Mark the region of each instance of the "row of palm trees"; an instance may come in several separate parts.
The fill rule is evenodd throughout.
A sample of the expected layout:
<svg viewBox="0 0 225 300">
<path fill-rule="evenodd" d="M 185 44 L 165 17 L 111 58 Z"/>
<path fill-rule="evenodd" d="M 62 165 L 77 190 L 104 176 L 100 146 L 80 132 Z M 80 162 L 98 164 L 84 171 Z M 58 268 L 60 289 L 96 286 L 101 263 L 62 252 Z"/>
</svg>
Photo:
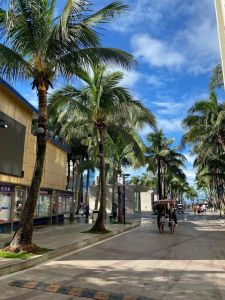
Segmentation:
<svg viewBox="0 0 225 300">
<path fill-rule="evenodd" d="M 133 96 L 129 90 L 121 85 L 123 73 L 116 71 L 110 71 L 112 63 L 129 69 L 134 63 L 134 58 L 130 54 L 118 49 L 102 47 L 98 26 L 111 20 L 126 11 L 128 7 L 119 1 L 110 4 L 97 12 L 91 13 L 90 7 L 91 3 L 85 0 L 67 0 L 61 14 L 56 16 L 55 0 L 10 0 L 6 9 L 0 8 L 0 75 L 7 80 L 31 80 L 33 89 L 37 91 L 39 107 L 39 112 L 37 124 L 37 150 L 36 163 L 30 190 L 27 197 L 19 226 L 13 237 L 8 250 L 13 251 L 25 250 L 34 251 L 36 246 L 32 243 L 33 225 L 33 219 L 42 177 L 46 150 L 46 145 L 50 130 L 55 136 L 71 145 L 72 151 L 68 159 L 68 185 L 69 183 L 71 161 L 73 166 L 72 179 L 74 195 L 72 203 L 71 218 L 73 218 L 75 208 L 79 206 L 79 190 L 82 186 L 83 176 L 83 171 L 98 168 L 100 172 L 98 196 L 100 204 L 98 218 L 92 229 L 95 233 L 105 231 L 106 191 L 106 175 L 111 170 L 113 180 L 112 207 L 117 200 L 115 196 L 117 178 L 122 172 L 122 167 L 129 165 L 137 167 L 147 164 L 150 171 L 157 175 L 157 187 L 160 200 L 169 192 L 173 191 L 177 195 L 181 195 L 187 187 L 187 182 L 182 170 L 184 163 L 184 157 L 178 152 L 178 148 L 172 148 L 172 141 L 167 139 L 159 129 L 148 135 L 148 146 L 146 147 L 140 137 L 139 133 L 142 128 L 147 125 L 155 129 L 157 123 L 152 113 L 137 100 Z M 74 78 L 78 79 L 76 86 L 69 84 L 49 94 L 49 89 L 53 88 L 55 80 L 63 78 L 72 83 Z M 88 202 L 88 179 L 84 201 Z"/>
<path fill-rule="evenodd" d="M 0 75 L 9 81 L 18 80 L 29 80 L 32 84 L 32 88 L 37 91 L 39 108 L 37 138 L 37 152 L 36 163 L 30 190 L 23 210 L 19 227 L 15 233 L 10 245 L 9 249 L 16 251 L 22 249 L 32 250 L 36 247 L 32 243 L 33 219 L 42 177 L 46 148 L 48 125 L 47 99 L 49 88 L 53 88 L 54 83 L 57 78 L 65 78 L 67 81 L 75 77 L 82 76 L 83 69 L 100 64 L 99 71 L 103 75 L 103 69 L 102 65 L 112 63 L 127 68 L 131 67 L 134 62 L 133 56 L 119 49 L 102 47 L 99 31 L 99 25 L 106 23 L 125 12 L 128 7 L 119 1 L 113 2 L 99 11 L 91 12 L 91 1 L 81 0 L 66 0 L 65 5 L 60 15 L 57 15 L 56 0 L 11 0 L 0 5 Z M 105 129 L 104 118 L 104 113 L 102 113 L 103 120 L 101 123 L 101 112 L 97 108 L 99 104 L 96 105 L 96 113 L 93 117 L 93 124 L 95 123 L 96 136 L 99 146 L 101 166 L 104 170 L 104 154 L 103 137 Z M 100 101 L 101 91 L 96 92 L 92 89 L 91 93 Z M 102 175 L 102 189 L 104 189 L 104 179 Z"/>
<path fill-rule="evenodd" d="M 166 137 L 162 130 L 156 130 L 147 135 L 147 144 L 145 147 L 145 163 L 147 167 L 147 172 L 138 177 L 132 177 L 129 183 L 138 187 L 143 186 L 148 187 L 157 192 L 158 198 L 159 200 L 167 198 L 168 196 L 175 199 L 179 202 L 183 201 L 184 197 L 190 198 L 191 193 L 193 190 L 188 184 L 186 176 L 184 172 L 186 159 L 184 155 L 180 153 L 181 148 L 180 146 L 174 147 L 173 144 L 174 140 Z"/>
</svg>

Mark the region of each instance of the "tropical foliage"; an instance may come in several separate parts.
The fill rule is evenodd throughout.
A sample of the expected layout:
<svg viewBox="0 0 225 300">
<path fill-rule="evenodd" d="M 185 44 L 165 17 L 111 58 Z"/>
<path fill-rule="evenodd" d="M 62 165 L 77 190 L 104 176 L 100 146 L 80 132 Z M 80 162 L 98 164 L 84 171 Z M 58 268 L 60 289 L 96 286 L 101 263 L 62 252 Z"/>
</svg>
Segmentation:
<svg viewBox="0 0 225 300">
<path fill-rule="evenodd" d="M 186 158 L 178 151 L 179 147 L 172 147 L 173 139 L 167 139 L 162 130 L 157 130 L 147 135 L 147 140 L 148 144 L 146 150 L 146 162 L 148 166 L 148 170 L 155 174 L 157 178 L 157 192 L 159 200 L 166 198 L 168 194 L 172 194 L 175 199 L 181 197 L 184 191 L 186 186 L 188 186 L 185 175 L 183 171 L 185 165 L 184 165 Z"/>
<path fill-rule="evenodd" d="M 211 91 L 208 100 L 197 101 L 191 108 L 188 115 L 183 121 L 186 132 L 183 139 L 185 142 L 192 146 L 192 154 L 196 156 L 194 163 L 194 167 L 197 169 L 196 180 L 198 188 L 204 191 L 209 201 L 213 202 L 215 198 L 219 205 L 223 197 L 224 185 L 225 158 L 224 154 L 225 148 L 225 107 L 224 103 L 219 103 L 216 93 L 212 90 Z"/>
<path fill-rule="evenodd" d="M 139 101 L 135 100 L 130 92 L 119 84 L 124 75 L 120 72 L 109 72 L 105 66 L 98 64 L 91 64 L 87 70 L 82 68 L 77 69 L 76 73 L 84 83 L 80 90 L 72 86 L 67 86 L 55 92 L 50 98 L 49 113 L 58 115 L 58 121 L 63 124 L 61 132 L 67 139 L 78 137 L 86 140 L 91 138 L 91 144 L 92 156 L 95 161 L 98 157 L 100 174 L 100 183 L 101 191 L 99 212 L 97 220 L 92 230 L 97 231 L 105 231 L 104 225 L 106 206 L 106 173 L 107 169 L 106 162 L 110 168 L 110 161 L 112 162 L 114 174 L 121 173 L 121 164 L 131 161 L 135 156 L 140 158 L 142 155 L 144 163 L 144 157 L 142 153 L 142 145 L 140 140 L 134 130 L 146 124 L 153 126 L 155 125 L 155 119 L 151 112 L 144 107 Z M 108 152 L 108 164 L 106 158 Z M 112 151 L 106 151 L 110 148 Z"/>
<path fill-rule="evenodd" d="M 0 38 L 2 42 L 0 45 L 0 75 L 8 80 L 30 80 L 32 83 L 32 88 L 37 90 L 39 106 L 38 128 L 36 132 L 37 136 L 37 155 L 35 168 L 31 186 L 22 215 L 20 224 L 14 236 L 10 246 L 10 250 L 27 249 L 35 248 L 32 244 L 33 220 L 38 194 L 40 187 L 46 150 L 47 130 L 47 93 L 50 87 L 53 87 L 54 81 L 57 76 L 62 76 L 68 79 L 73 76 L 76 70 L 91 61 L 95 61 L 115 63 L 127 67 L 133 62 L 132 56 L 120 50 L 101 47 L 100 36 L 95 29 L 98 25 L 109 21 L 126 10 L 127 6 L 120 2 L 114 2 L 102 9 L 90 15 L 90 2 L 85 0 L 76 1 L 74 0 L 67 0 L 61 15 L 57 16 L 55 4 L 55 0 L 32 0 L 28 1 L 20 0 L 9 0 L 7 11 L 0 7 Z"/>
</svg>

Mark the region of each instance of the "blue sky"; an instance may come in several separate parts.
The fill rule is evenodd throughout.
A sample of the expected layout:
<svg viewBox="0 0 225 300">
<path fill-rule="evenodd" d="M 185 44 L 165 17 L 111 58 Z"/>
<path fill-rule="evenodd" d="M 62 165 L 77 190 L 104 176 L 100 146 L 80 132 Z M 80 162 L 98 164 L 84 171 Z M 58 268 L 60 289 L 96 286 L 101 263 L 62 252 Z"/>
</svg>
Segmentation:
<svg viewBox="0 0 225 300">
<path fill-rule="evenodd" d="M 212 0 L 184 0 L 128 0 L 124 3 L 130 4 L 130 11 L 115 20 L 110 24 L 103 27 L 108 29 L 101 31 L 103 46 L 121 48 L 133 54 L 139 63 L 133 70 L 125 71 L 126 75 L 123 83 L 133 91 L 137 98 L 153 111 L 157 118 L 159 127 L 163 129 L 168 137 L 175 137 L 177 145 L 182 135 L 181 121 L 186 114 L 187 109 L 191 106 L 194 101 L 207 98 L 208 92 L 208 84 L 211 70 L 220 59 L 214 5 Z M 36 94 L 30 90 L 30 83 L 21 85 L 16 83 L 16 88 L 34 105 L 36 101 Z M 188 160 L 186 174 L 190 183 L 194 181 L 194 173 L 192 166 L 193 158 L 189 155 L 188 150 L 184 150 Z M 112 2 L 107 0 L 93 1 L 93 9 L 100 8 Z M 64 1 L 60 0 L 57 5 L 59 11 Z M 149 128 L 146 128 L 143 133 L 147 133 Z M 60 80 L 54 85 L 59 86 Z M 142 172 L 138 169 L 137 173 Z"/>
</svg>

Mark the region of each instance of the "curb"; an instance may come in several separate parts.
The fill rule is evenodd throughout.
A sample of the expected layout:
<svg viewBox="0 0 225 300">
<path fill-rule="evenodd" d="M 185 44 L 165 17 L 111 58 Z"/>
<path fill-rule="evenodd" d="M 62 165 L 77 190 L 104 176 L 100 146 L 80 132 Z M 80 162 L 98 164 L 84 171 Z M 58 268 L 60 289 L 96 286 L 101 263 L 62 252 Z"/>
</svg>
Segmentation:
<svg viewBox="0 0 225 300">
<path fill-rule="evenodd" d="M 114 231 L 107 234 L 95 236 L 96 237 L 91 238 L 62 247 L 51 251 L 42 255 L 40 255 L 25 261 L 18 261 L 14 262 L 1 266 L 0 267 L 0 277 L 32 267 L 52 259 L 69 253 L 86 247 L 108 239 L 133 229 L 137 228 L 140 224 L 141 223 L 136 223 L 134 224 Z"/>
</svg>

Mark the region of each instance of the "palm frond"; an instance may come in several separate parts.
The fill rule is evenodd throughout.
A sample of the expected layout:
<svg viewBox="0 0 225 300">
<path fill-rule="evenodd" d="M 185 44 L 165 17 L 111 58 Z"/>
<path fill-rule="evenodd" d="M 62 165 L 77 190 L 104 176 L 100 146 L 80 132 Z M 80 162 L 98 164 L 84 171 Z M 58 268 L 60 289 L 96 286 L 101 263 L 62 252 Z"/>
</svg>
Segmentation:
<svg viewBox="0 0 225 300">
<path fill-rule="evenodd" d="M 94 14 L 88 17 L 83 20 L 83 23 L 88 26 L 95 26 L 98 24 L 105 23 L 109 21 L 119 15 L 120 15 L 125 12 L 128 8 L 128 6 L 124 4 L 120 1 L 115 1 L 105 7 Z"/>
<path fill-rule="evenodd" d="M 0 76 L 10 81 L 11 80 L 15 80 L 27 78 L 32 77 L 32 67 L 27 60 L 26 62 L 22 56 L 6 46 L 7 45 L 0 44 Z"/>
</svg>

